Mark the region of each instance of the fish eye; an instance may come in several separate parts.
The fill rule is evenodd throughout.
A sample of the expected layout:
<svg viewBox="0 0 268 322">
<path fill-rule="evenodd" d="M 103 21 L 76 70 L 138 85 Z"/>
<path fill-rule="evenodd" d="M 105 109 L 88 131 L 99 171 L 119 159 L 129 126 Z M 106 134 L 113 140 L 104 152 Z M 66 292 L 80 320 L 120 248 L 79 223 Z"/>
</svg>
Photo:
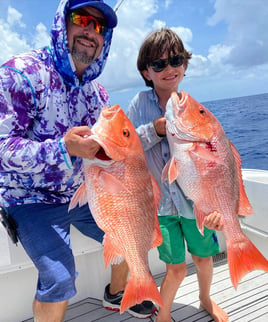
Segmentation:
<svg viewBox="0 0 268 322">
<path fill-rule="evenodd" d="M 200 110 L 200 114 L 205 114 L 205 110 L 201 109 Z"/>
<path fill-rule="evenodd" d="M 123 129 L 123 136 L 125 137 L 129 137 L 130 135 L 130 133 L 128 129 Z"/>
</svg>

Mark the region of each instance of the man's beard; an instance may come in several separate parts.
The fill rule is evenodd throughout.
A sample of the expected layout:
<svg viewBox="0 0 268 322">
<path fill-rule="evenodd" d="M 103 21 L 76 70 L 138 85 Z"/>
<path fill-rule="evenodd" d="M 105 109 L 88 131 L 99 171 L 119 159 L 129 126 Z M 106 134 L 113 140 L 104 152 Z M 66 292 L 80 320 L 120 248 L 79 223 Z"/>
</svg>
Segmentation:
<svg viewBox="0 0 268 322">
<path fill-rule="evenodd" d="M 96 39 L 90 39 L 86 37 L 81 37 L 81 36 L 78 38 L 88 40 L 95 43 L 95 49 L 93 53 L 94 54 L 88 54 L 87 50 L 78 50 L 75 45 L 76 41 L 76 39 L 75 39 L 73 44 L 71 53 L 74 59 L 79 62 L 84 64 L 87 65 L 91 64 L 95 59 L 96 54 L 98 47 L 98 43 L 94 40 Z"/>
</svg>

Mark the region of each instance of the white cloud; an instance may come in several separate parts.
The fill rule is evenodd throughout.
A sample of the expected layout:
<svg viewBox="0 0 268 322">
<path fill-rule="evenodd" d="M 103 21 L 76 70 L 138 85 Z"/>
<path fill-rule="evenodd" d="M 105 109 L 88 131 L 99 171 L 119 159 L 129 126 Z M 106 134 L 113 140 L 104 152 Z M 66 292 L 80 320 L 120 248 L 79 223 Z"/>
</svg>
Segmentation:
<svg viewBox="0 0 268 322">
<path fill-rule="evenodd" d="M 24 26 L 21 20 L 22 16 L 16 9 L 9 7 L 8 12 L 7 21 L 0 19 L 0 35 L 1 43 L 0 60 L 0 64 L 4 62 L 14 55 L 18 53 L 28 51 L 30 47 L 26 40 L 18 31 L 17 26 Z M 13 26 L 14 28 L 17 31 L 13 31 Z"/>
<path fill-rule="evenodd" d="M 154 0 L 132 0 L 127 2 L 126 6 L 122 5 L 118 11 L 118 26 L 114 34 L 109 58 L 103 74 L 100 76 L 99 80 L 109 90 L 119 90 L 125 88 L 142 86 L 144 83 L 137 69 L 136 65 L 138 53 L 141 44 L 145 38 L 152 30 L 159 29 L 162 27 L 166 27 L 166 22 L 161 20 L 153 19 L 155 13 L 157 12 L 160 1 Z M 190 29 L 179 26 L 174 26 L 170 28 L 178 33 L 182 39 L 187 50 L 190 50 L 190 43 L 192 40 L 192 33 Z"/>
<path fill-rule="evenodd" d="M 100 76 L 99 81 L 110 90 L 117 90 L 130 87 L 142 85 L 143 82 L 136 68 L 136 63 L 139 49 L 142 42 L 152 29 L 151 25 L 148 21 L 157 11 L 158 8 L 156 0 L 132 0 L 127 2 L 127 5 L 122 5 L 119 9 L 117 14 L 118 16 L 118 26 L 114 33 L 109 58 L 103 74 Z"/>
<path fill-rule="evenodd" d="M 228 33 L 226 39 L 226 46 L 233 46 L 231 51 L 225 60 L 237 67 L 245 68 L 255 65 L 259 65 L 268 63 L 268 42 L 267 31 L 268 11 L 267 0 L 245 0 L 242 2 L 239 0 L 216 0 L 214 5 L 215 9 L 215 13 L 209 18 L 208 23 L 212 26 L 222 22 L 226 23 L 228 26 Z"/>
<path fill-rule="evenodd" d="M 22 19 L 24 18 L 21 13 L 14 8 L 8 6 L 8 12 L 6 21 L 0 18 L 0 39 L 1 43 L 0 60 L 0 64 L 2 64 L 13 56 L 17 54 L 29 51 L 49 44 L 49 36 L 46 27 L 40 22 L 36 27 L 36 32 L 33 38 L 32 37 L 29 41 L 23 33 L 22 30 L 24 30 L 26 26 Z"/>
<path fill-rule="evenodd" d="M 8 9 L 7 23 L 12 26 L 14 25 L 16 26 L 25 27 L 25 24 L 21 21 L 22 15 L 21 13 L 14 8 L 13 8 L 9 6 Z"/>
<path fill-rule="evenodd" d="M 168 12 L 177 6 L 177 1 L 169 0 L 162 1 L 158 0 L 126 0 L 118 10 L 118 26 L 114 33 L 109 59 L 102 75 L 99 80 L 107 88 L 109 92 L 124 89 L 143 86 L 144 83 L 137 70 L 136 64 L 139 48 L 145 37 L 153 30 L 169 25 L 182 39 L 186 48 L 193 53 L 184 83 L 191 85 L 199 82 L 202 76 L 202 82 L 218 82 L 224 79 L 228 85 L 231 79 L 255 80 L 268 78 L 262 74 L 268 70 L 268 40 L 267 42 L 268 7 L 265 0 L 244 0 L 242 4 L 240 0 L 214 0 L 214 12 L 208 20 L 212 34 L 218 30 L 225 30 L 221 35 L 221 41 L 212 43 L 210 48 L 202 51 L 202 56 L 193 41 L 199 37 L 198 31 L 193 32 L 189 27 L 190 26 L 194 29 L 195 24 L 189 20 L 188 28 L 182 25 L 179 19 L 169 19 Z M 25 26 L 22 14 L 13 8 L 9 7 L 6 21 L 0 19 L 0 40 L 1 44 L 0 59 L 0 64 L 15 54 L 37 48 L 49 44 L 49 34 L 44 24 L 40 23 L 36 26 L 34 36 L 32 32 L 31 38 L 25 38 L 30 34 L 28 28 L 34 26 Z M 187 3 L 186 7 L 188 16 L 192 17 L 191 6 Z M 200 19 L 204 18 L 207 13 L 204 9 Z M 209 34 L 205 33 L 200 36 L 210 38 Z M 192 86 L 191 90 L 195 90 L 198 86 Z M 200 10 L 205 8 L 201 6 Z"/>
<path fill-rule="evenodd" d="M 34 48 L 39 48 L 44 46 L 49 45 L 50 39 L 49 35 L 47 31 L 47 29 L 45 25 L 41 23 L 39 23 L 36 27 L 36 35 L 35 35 L 33 43 L 34 43 Z"/>
</svg>

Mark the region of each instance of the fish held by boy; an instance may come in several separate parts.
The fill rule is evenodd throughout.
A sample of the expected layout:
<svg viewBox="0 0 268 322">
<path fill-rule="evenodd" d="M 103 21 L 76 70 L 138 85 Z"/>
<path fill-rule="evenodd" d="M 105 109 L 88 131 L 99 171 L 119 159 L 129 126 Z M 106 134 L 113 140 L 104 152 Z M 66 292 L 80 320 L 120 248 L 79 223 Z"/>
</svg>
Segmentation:
<svg viewBox="0 0 268 322">
<path fill-rule="evenodd" d="M 181 100 L 176 92 L 173 92 L 165 110 L 167 138 L 170 146 L 171 158 L 163 170 L 162 179 L 170 182 L 177 181 L 187 197 L 194 202 L 194 212 L 199 230 L 203 233 L 205 216 L 215 211 L 223 215 L 223 232 L 227 245 L 227 253 L 230 275 L 233 286 L 237 288 L 238 283 L 243 276 L 252 270 L 259 269 L 268 272 L 268 262 L 242 231 L 239 222 L 237 215 L 247 215 L 252 214 L 253 210 L 247 197 L 243 184 L 241 169 L 241 159 L 238 151 L 226 135 L 220 123 L 212 113 L 186 93 L 181 90 Z"/>
<path fill-rule="evenodd" d="M 111 107 L 104 107 L 97 122 L 91 129 L 92 133 L 91 138 L 100 144 L 101 149 L 94 159 L 83 159 L 84 165 L 85 182 L 80 187 L 72 198 L 69 209 L 88 203 L 95 220 L 99 227 L 105 232 L 104 242 L 104 258 L 105 266 L 118 263 L 124 258 L 128 265 L 130 273 L 121 303 L 120 314 L 128 308 L 147 299 L 152 301 L 162 306 L 163 302 L 149 268 L 148 259 L 148 253 L 151 248 L 158 246 L 163 242 L 158 221 L 157 210 L 160 197 L 160 190 L 157 183 L 148 170 L 144 153 L 140 140 L 133 126 L 118 104 Z"/>
</svg>

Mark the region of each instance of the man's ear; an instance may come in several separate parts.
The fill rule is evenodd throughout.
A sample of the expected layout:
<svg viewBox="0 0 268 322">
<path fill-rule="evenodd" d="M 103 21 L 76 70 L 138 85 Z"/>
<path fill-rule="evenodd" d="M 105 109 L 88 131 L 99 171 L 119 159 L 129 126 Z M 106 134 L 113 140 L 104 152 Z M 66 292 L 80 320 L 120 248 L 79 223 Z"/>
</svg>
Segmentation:
<svg viewBox="0 0 268 322">
<path fill-rule="evenodd" d="M 149 81 L 151 81 L 151 78 L 147 69 L 140 72 L 142 73 L 142 74 L 144 78 L 145 78 Z"/>
</svg>

